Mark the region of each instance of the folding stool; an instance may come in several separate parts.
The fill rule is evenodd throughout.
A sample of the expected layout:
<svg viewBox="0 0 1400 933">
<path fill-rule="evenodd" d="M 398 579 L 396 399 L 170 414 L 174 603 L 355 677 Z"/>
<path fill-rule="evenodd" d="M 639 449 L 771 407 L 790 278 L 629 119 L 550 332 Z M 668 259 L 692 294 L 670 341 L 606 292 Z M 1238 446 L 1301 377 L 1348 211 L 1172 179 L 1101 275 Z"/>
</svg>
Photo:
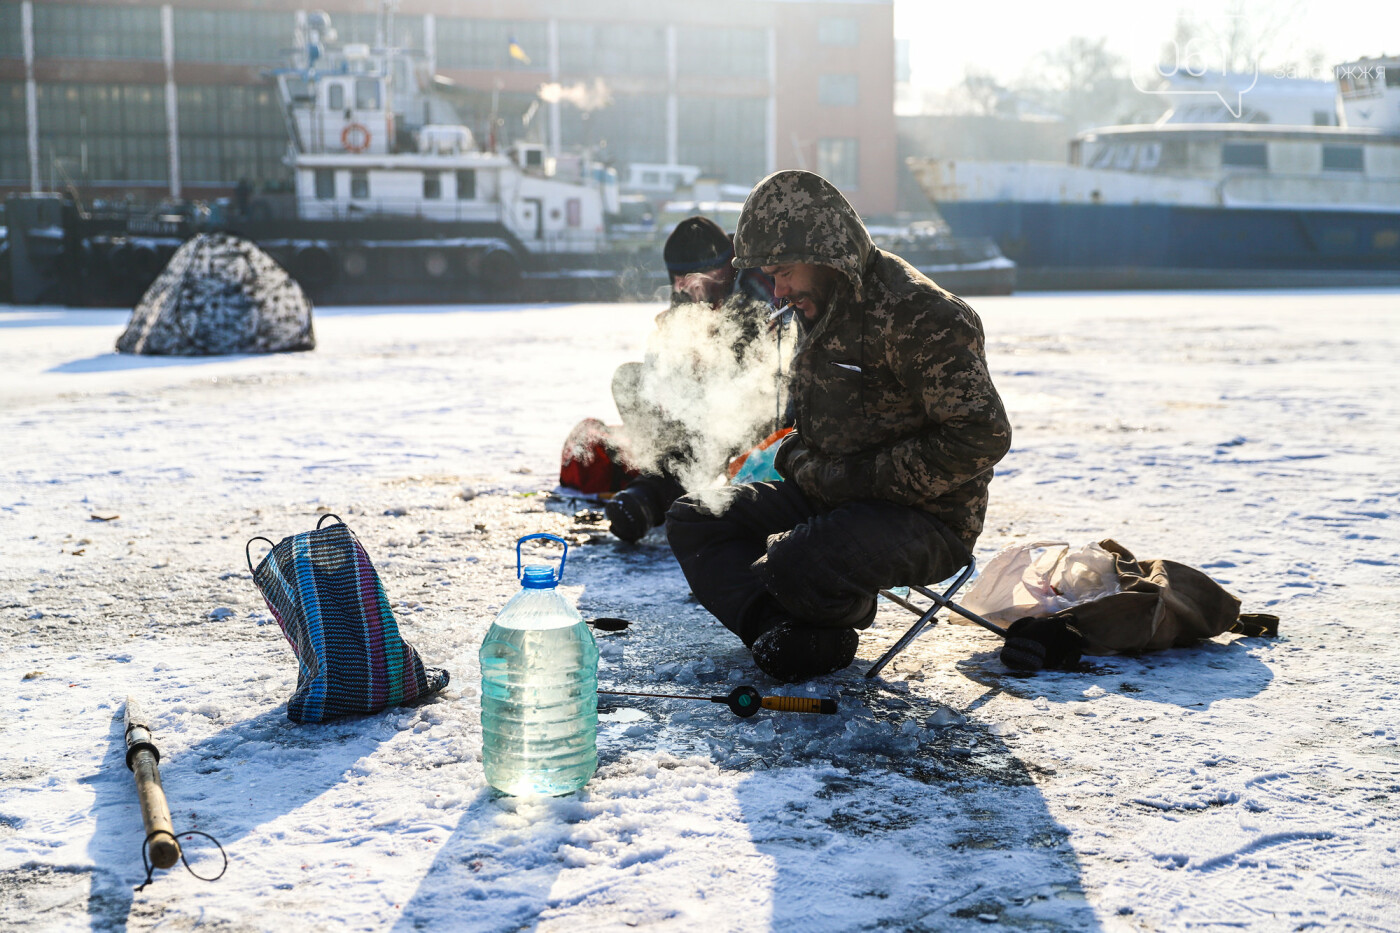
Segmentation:
<svg viewBox="0 0 1400 933">
<path fill-rule="evenodd" d="M 975 558 L 969 557 L 968 564 L 953 580 L 950 586 L 941 594 L 924 585 L 911 585 L 909 589 L 931 600 L 932 604 L 928 609 L 923 609 L 904 598 L 888 590 L 880 590 L 880 595 L 920 617 L 871 667 L 864 676 L 869 679 L 875 677 L 931 623 L 939 609 L 946 608 L 1005 638 L 1005 630 L 981 616 L 952 602 L 952 598 L 974 574 L 976 566 Z"/>
</svg>

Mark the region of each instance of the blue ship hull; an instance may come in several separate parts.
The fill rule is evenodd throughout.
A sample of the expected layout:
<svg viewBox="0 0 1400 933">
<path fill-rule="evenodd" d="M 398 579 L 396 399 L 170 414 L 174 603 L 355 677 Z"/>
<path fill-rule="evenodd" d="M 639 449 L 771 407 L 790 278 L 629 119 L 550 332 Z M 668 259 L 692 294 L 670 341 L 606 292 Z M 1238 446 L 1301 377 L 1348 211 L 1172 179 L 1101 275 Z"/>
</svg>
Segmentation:
<svg viewBox="0 0 1400 933">
<path fill-rule="evenodd" d="M 1042 202 L 941 201 L 937 207 L 955 235 L 992 237 L 1005 255 L 1017 263 L 1019 288 L 1225 287 L 1384 285 L 1400 284 L 1400 211 L 1222 208 L 1163 205 L 1066 204 Z"/>
</svg>

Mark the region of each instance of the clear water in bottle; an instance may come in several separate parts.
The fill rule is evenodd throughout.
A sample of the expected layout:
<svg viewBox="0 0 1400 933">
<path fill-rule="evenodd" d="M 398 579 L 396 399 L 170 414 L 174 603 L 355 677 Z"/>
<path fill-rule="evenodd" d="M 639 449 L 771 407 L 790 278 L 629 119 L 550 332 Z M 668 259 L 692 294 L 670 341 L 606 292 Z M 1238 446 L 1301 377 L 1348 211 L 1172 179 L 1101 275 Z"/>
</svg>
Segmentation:
<svg viewBox="0 0 1400 933">
<path fill-rule="evenodd" d="M 566 794 L 583 787 L 597 768 L 597 665 L 599 655 L 592 634 L 577 611 L 556 588 L 558 579 L 550 567 L 527 567 L 522 577 L 524 588 L 506 604 L 489 631 L 480 649 L 483 745 L 482 758 L 486 779 L 492 786 L 508 794 Z"/>
</svg>

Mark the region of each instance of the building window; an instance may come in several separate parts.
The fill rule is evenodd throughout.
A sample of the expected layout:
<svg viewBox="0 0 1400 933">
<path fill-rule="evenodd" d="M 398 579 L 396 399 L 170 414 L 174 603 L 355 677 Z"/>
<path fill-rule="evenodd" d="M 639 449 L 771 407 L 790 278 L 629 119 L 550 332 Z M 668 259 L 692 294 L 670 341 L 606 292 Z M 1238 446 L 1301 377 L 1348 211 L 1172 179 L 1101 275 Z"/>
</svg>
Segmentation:
<svg viewBox="0 0 1400 933">
<path fill-rule="evenodd" d="M 854 107 L 859 105 L 859 89 L 858 76 L 854 74 L 828 74 L 819 76 L 818 87 L 819 103 L 824 106 L 839 107 Z"/>
<path fill-rule="evenodd" d="M 858 140 L 853 138 L 827 138 L 818 140 L 817 147 L 817 171 L 840 190 L 851 190 L 858 187 Z"/>
<path fill-rule="evenodd" d="M 211 10 L 193 10 L 184 8 L 187 4 L 175 3 L 173 13 L 173 41 L 175 58 L 179 61 L 219 64 L 284 65 L 287 49 L 293 41 L 296 17 L 290 12 Z M 156 39 L 159 54 L 159 30 L 157 26 Z"/>
<path fill-rule="evenodd" d="M 859 42 L 859 24 L 856 19 L 849 17 L 823 17 L 818 22 L 818 40 L 821 45 L 849 47 L 856 46 Z"/>
<path fill-rule="evenodd" d="M 667 161 L 666 131 L 666 100 L 664 96 L 646 94 L 628 95 L 618 94 L 608 106 L 592 111 L 583 111 L 576 107 L 568 106 L 561 108 L 562 139 L 570 146 L 592 147 L 599 161 L 623 164 L 632 162 L 647 163 L 663 163 Z M 680 121 L 683 133 L 693 114 L 682 109 L 686 117 Z"/>
<path fill-rule="evenodd" d="M 314 174 L 315 196 L 317 200 L 333 200 L 335 196 L 335 172 L 330 169 L 315 169 Z"/>
<path fill-rule="evenodd" d="M 21 24 L 21 4 L 17 2 L 0 2 L 0 58 L 22 59 L 24 55 Z"/>
<path fill-rule="evenodd" d="M 182 177 L 187 183 L 230 185 L 244 179 L 262 186 L 285 186 L 290 180 L 290 169 L 282 162 L 288 147 L 286 126 L 276 89 L 268 85 L 210 85 L 182 84 L 177 89 Z"/>
<path fill-rule="evenodd" d="M 42 178 L 51 185 L 60 186 L 71 180 L 75 182 L 164 182 L 169 178 L 164 89 L 162 85 L 116 84 L 39 84 L 36 88 Z"/>
<path fill-rule="evenodd" d="M 340 44 L 357 43 L 378 46 L 384 42 L 382 17 L 377 13 L 359 13 L 335 12 L 330 16 Z M 393 18 L 393 34 L 388 37 L 388 44 L 401 49 L 423 49 L 423 17 L 396 13 Z M 284 38 L 282 45 L 288 44 Z"/>
<path fill-rule="evenodd" d="M 1264 143 L 1223 143 L 1221 152 L 1222 164 L 1228 167 L 1238 167 L 1268 169 L 1267 148 Z"/>
<path fill-rule="evenodd" d="M 463 169 L 456 172 L 457 196 L 458 200 L 474 200 L 476 196 L 476 173 L 474 169 Z"/>
<path fill-rule="evenodd" d="M 379 110 L 381 106 L 380 101 L 380 82 L 378 78 L 356 78 L 355 86 L 356 110 Z"/>
<path fill-rule="evenodd" d="M 329 110 L 336 111 L 343 110 L 345 98 L 343 85 L 338 82 L 332 82 L 327 85 L 327 104 Z"/>
<path fill-rule="evenodd" d="M 547 25 L 541 21 L 524 21 L 469 19 L 439 16 L 436 21 L 435 35 L 438 67 L 443 68 L 456 68 L 480 70 L 544 71 L 548 64 Z M 509 47 L 513 39 L 530 62 L 524 62 L 511 56 Z"/>
<path fill-rule="evenodd" d="M 665 50 L 666 40 L 664 27 L 634 24 L 602 24 L 561 22 L 559 28 L 559 54 L 561 71 L 566 75 L 585 76 L 606 76 L 627 74 L 648 75 L 664 75 L 667 67 Z"/>
<path fill-rule="evenodd" d="M 29 179 L 29 170 L 26 134 L 25 87 L 20 82 L 0 82 L 0 183 L 27 183 Z"/>
<path fill-rule="evenodd" d="M 441 182 L 440 173 L 435 171 L 425 171 L 423 177 L 423 197 L 426 199 L 439 199 L 441 196 Z"/>
<path fill-rule="evenodd" d="M 1358 146 L 1323 145 L 1322 150 L 1322 166 L 1325 171 L 1336 171 L 1359 172 L 1364 171 L 1363 156 L 1363 148 Z"/>
<path fill-rule="evenodd" d="M 681 97 L 679 101 L 680 112 L 685 115 L 678 128 L 678 159 L 680 163 L 700 166 L 704 174 L 735 184 L 752 185 L 766 172 L 766 100 L 759 98 L 717 96 Z M 666 180 L 673 186 L 682 179 Z"/>
<path fill-rule="evenodd" d="M 33 8 L 35 56 L 41 58 L 161 61 L 162 57 L 160 15 L 157 6 L 83 6 L 37 2 Z"/>
<path fill-rule="evenodd" d="M 717 74 L 728 76 L 766 79 L 768 75 L 769 45 L 766 30 L 747 28 L 678 26 L 677 31 L 677 68 L 679 74 L 706 76 Z"/>
<path fill-rule="evenodd" d="M 351 171 L 350 176 L 350 195 L 352 199 L 364 200 L 369 198 L 369 185 L 367 171 Z"/>
</svg>

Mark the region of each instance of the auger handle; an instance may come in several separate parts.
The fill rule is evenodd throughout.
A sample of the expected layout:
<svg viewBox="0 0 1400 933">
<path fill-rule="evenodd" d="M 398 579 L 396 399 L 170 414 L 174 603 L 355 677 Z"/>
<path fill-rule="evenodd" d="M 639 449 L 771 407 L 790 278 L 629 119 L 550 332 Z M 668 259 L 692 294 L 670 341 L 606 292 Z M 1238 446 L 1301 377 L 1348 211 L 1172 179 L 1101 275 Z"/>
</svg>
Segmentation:
<svg viewBox="0 0 1400 933">
<path fill-rule="evenodd" d="M 774 711 L 808 713 L 833 714 L 837 712 L 837 703 L 835 699 L 824 698 L 783 696 L 768 696 L 761 699 L 761 708 Z"/>
<path fill-rule="evenodd" d="M 729 695 L 711 697 L 711 702 L 726 704 L 732 712 L 743 718 L 751 717 L 761 709 L 786 712 L 833 714 L 837 712 L 837 703 L 835 699 L 785 696 L 763 696 L 751 685 L 736 687 Z"/>
</svg>

